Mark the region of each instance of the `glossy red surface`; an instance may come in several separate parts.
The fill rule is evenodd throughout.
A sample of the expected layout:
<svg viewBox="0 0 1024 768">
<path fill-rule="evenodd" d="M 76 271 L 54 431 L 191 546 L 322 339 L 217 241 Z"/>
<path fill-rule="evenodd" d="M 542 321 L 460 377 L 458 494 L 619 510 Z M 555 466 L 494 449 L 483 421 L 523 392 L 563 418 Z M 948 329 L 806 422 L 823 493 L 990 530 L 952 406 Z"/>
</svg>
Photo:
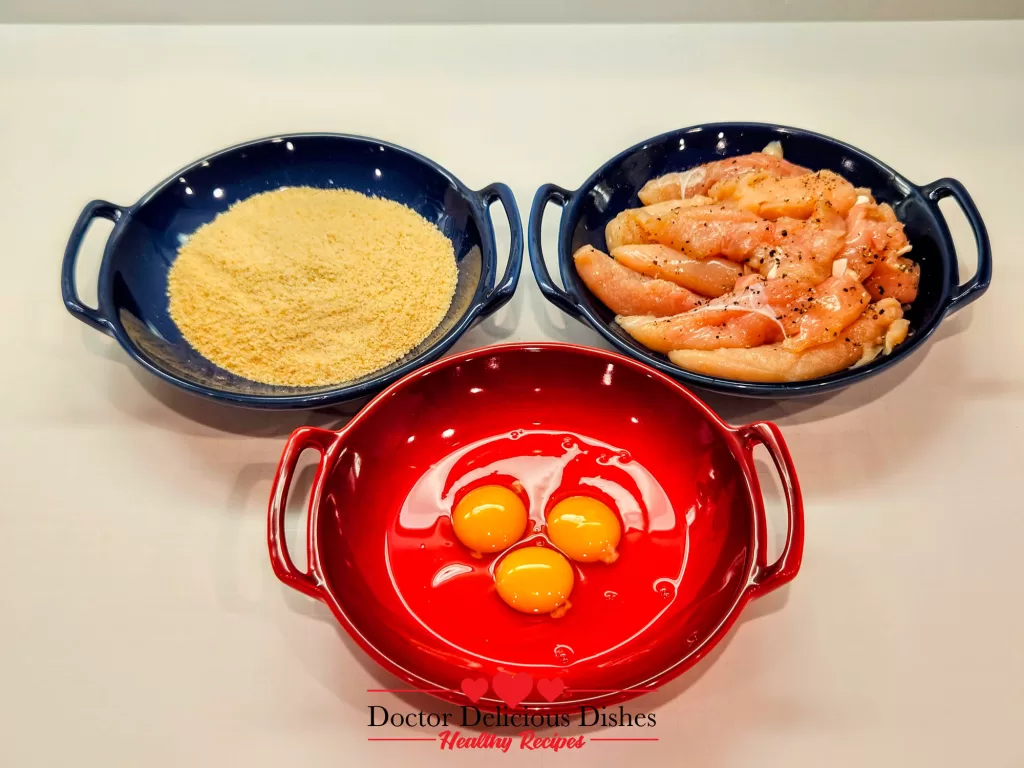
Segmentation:
<svg viewBox="0 0 1024 768">
<path fill-rule="evenodd" d="M 790 457 L 776 426 L 765 423 L 730 428 L 679 384 L 633 360 L 601 350 L 557 344 L 496 346 L 455 355 L 412 374 L 378 396 L 340 433 L 304 427 L 291 436 L 281 461 L 270 505 L 269 538 L 274 571 L 286 584 L 326 602 L 360 646 L 388 670 L 417 688 L 449 691 L 435 695 L 462 704 L 470 703 L 462 681 L 525 672 L 535 680 L 559 680 L 563 688 L 552 703 L 550 683 L 528 692 L 523 704 L 538 712 L 620 702 L 680 673 L 706 654 L 728 629 L 747 600 L 792 580 L 799 568 L 803 542 L 802 504 Z M 448 513 L 461 496 L 481 484 L 520 482 L 530 518 L 526 535 L 514 547 L 543 544 L 544 513 L 565 496 L 590 495 L 611 506 L 625 526 L 616 563 L 574 563 L 576 578 L 571 610 L 560 619 L 522 614 L 506 606 L 494 592 L 491 571 L 500 554 L 476 559 L 453 536 Z M 308 574 L 295 569 L 283 544 L 283 508 L 297 455 L 308 446 L 323 454 L 311 499 Z M 789 503 L 789 535 L 781 558 L 773 565 L 766 562 L 764 512 L 751 453 L 755 444 L 764 443 L 778 466 Z M 476 706 L 493 709 L 500 703 L 492 688 Z"/>
<path fill-rule="evenodd" d="M 652 473 L 625 450 L 564 431 L 529 431 L 492 436 L 459 448 L 417 478 L 387 533 L 388 568 L 395 586 L 413 614 L 428 631 L 477 658 L 520 665 L 561 667 L 595 656 L 629 640 L 673 604 L 687 549 L 686 509 L 677 516 L 668 495 L 687 482 L 676 475 L 665 489 Z M 572 608 L 559 620 L 546 615 L 528 616 L 510 609 L 494 592 L 493 569 L 501 554 L 476 559 L 453 535 L 449 512 L 465 485 L 489 484 L 516 479 L 524 486 L 530 518 L 527 534 L 512 548 L 547 544 L 543 534 L 546 511 L 567 496 L 584 495 L 602 500 L 618 514 L 625 532 L 616 563 L 574 563 L 575 585 L 571 597 Z"/>
</svg>

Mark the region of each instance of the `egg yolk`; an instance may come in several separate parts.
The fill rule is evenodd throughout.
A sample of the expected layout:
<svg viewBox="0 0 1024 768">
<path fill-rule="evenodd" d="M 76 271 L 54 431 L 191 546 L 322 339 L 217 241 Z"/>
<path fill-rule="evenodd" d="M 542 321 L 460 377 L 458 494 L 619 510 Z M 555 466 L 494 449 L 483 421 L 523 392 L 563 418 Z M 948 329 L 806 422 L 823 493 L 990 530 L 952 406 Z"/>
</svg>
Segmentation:
<svg viewBox="0 0 1024 768">
<path fill-rule="evenodd" d="M 556 546 L 574 560 L 581 562 L 601 561 L 607 563 L 613 563 L 618 557 L 617 547 L 621 537 L 621 524 L 612 510 L 602 502 L 586 496 L 574 496 L 562 500 L 552 508 L 547 519 L 547 532 L 550 539 Z"/>
<path fill-rule="evenodd" d="M 474 489 L 465 495 L 456 506 L 452 514 L 454 532 L 459 541 L 476 555 L 501 551 L 519 540 L 527 527 L 527 512 L 522 500 L 511 490 L 502 486 L 490 485 Z"/>
<path fill-rule="evenodd" d="M 497 593 L 512 608 L 527 614 L 550 614 L 554 619 L 562 616 L 572 606 L 568 600 L 574 584 L 574 573 L 572 565 L 562 554 L 548 547 L 534 546 L 524 546 L 505 555 L 498 564 L 495 574 Z"/>
</svg>

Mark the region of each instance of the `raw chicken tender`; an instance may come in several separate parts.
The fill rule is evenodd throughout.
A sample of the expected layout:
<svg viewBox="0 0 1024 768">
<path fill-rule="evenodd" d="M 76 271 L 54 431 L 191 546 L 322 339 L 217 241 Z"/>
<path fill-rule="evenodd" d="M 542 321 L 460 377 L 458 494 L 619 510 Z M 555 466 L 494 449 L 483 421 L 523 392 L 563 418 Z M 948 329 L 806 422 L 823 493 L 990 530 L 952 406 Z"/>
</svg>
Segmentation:
<svg viewBox="0 0 1024 768">
<path fill-rule="evenodd" d="M 639 211 L 644 210 L 648 216 L 657 217 L 680 208 L 691 206 L 704 206 L 712 203 L 711 198 L 701 197 L 694 197 L 683 200 L 669 200 L 661 203 L 650 205 L 643 209 L 628 209 L 617 216 L 606 225 L 605 234 L 607 247 L 610 252 L 624 245 L 654 243 L 651 237 L 639 224 Z"/>
<path fill-rule="evenodd" d="M 865 201 L 857 203 L 851 210 L 847 218 L 845 244 L 836 258 L 846 260 L 846 268 L 852 271 L 859 280 L 864 281 L 870 276 L 880 261 L 899 258 L 911 250 L 903 226 L 897 219 L 891 207 L 885 204 L 877 205 L 870 197 Z"/>
<path fill-rule="evenodd" d="M 844 242 L 844 224 L 841 220 L 825 223 L 820 219 L 805 221 L 793 219 L 781 219 L 772 225 L 773 238 L 771 243 L 757 248 L 750 261 L 751 266 L 768 279 L 784 278 L 818 284 L 833 274 L 833 263 Z"/>
<path fill-rule="evenodd" d="M 702 301 L 700 297 L 685 288 L 670 282 L 644 276 L 618 263 L 607 255 L 590 246 L 584 246 L 576 251 L 574 258 L 577 272 L 590 291 L 616 314 L 665 316 L 679 314 L 700 305 Z"/>
<path fill-rule="evenodd" d="M 732 290 L 743 272 L 742 267 L 731 261 L 713 258 L 703 260 L 695 259 L 667 246 L 657 244 L 620 246 L 610 253 L 614 259 L 625 266 L 650 277 L 671 281 L 703 296 L 718 297 Z"/>
<path fill-rule="evenodd" d="M 725 179 L 714 185 L 707 194 L 716 201 L 727 202 L 764 218 L 773 220 L 785 217 L 804 219 L 810 218 L 820 203 L 841 216 L 846 214 L 854 205 L 857 199 L 856 189 L 839 175 L 826 170 L 790 177 L 778 177 L 767 171 L 756 171 Z"/>
<path fill-rule="evenodd" d="M 773 231 L 770 223 L 753 214 L 725 205 L 693 205 L 683 201 L 671 201 L 644 208 L 625 211 L 610 222 L 606 231 L 606 239 L 611 251 L 624 245 L 653 243 L 665 245 L 680 251 L 695 259 L 722 257 L 739 262 L 746 261 L 756 248 L 773 243 Z"/>
<path fill-rule="evenodd" d="M 779 177 L 794 176 L 809 173 L 808 169 L 798 166 L 772 154 L 756 152 L 750 154 L 716 161 L 685 171 L 666 174 L 647 182 L 637 195 L 644 205 L 650 205 L 658 202 L 707 194 L 708 190 L 721 180 L 748 172 L 761 170 L 770 172 Z"/>
<path fill-rule="evenodd" d="M 716 299 L 701 307 L 675 316 L 659 318 L 648 316 L 620 316 L 615 320 L 628 334 L 648 348 L 662 353 L 677 349 L 713 349 L 729 347 L 753 347 L 783 339 L 783 328 L 770 305 L 763 285 L 755 282 L 741 293 Z"/>
<path fill-rule="evenodd" d="M 783 344 L 774 344 L 750 349 L 680 350 L 668 352 L 669 359 L 682 368 L 713 377 L 755 382 L 793 382 L 817 378 L 844 370 L 863 360 L 871 360 L 885 346 L 891 349 L 895 344 L 888 343 L 886 338 L 890 329 L 897 329 L 897 344 L 906 337 L 907 325 L 898 302 L 890 299 L 871 305 L 859 319 L 843 331 L 835 341 L 798 352 L 786 350 Z"/>
<path fill-rule="evenodd" d="M 830 277 L 794 302 L 782 319 L 786 337 L 782 347 L 790 351 L 800 351 L 809 347 L 835 340 L 841 331 L 855 321 L 864 311 L 870 301 L 868 293 L 860 283 L 847 274 L 836 277 Z"/>
</svg>

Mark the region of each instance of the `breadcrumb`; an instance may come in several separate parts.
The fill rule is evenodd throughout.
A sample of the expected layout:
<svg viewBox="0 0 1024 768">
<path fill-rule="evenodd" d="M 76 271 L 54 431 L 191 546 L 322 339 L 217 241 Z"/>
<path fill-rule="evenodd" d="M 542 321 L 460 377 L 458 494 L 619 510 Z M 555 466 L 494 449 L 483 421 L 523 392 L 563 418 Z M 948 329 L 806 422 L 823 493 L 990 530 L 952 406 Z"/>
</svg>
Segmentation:
<svg viewBox="0 0 1024 768">
<path fill-rule="evenodd" d="M 457 281 L 457 268 L 453 244 L 434 224 L 400 203 L 350 191 L 294 187 L 262 193 L 239 202 L 196 231 L 181 248 L 168 276 L 169 313 L 187 341 L 202 355 L 228 371 L 257 382 L 289 386 L 321 386 L 355 379 L 392 364 L 425 339 L 441 323 L 451 304 Z"/>
</svg>

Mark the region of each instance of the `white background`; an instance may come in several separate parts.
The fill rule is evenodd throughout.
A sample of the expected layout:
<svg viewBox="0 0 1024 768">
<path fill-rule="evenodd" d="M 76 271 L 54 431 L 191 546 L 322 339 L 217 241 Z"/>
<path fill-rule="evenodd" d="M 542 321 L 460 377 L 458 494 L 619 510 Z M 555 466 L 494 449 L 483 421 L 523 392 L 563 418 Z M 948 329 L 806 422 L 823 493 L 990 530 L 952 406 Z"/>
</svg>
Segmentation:
<svg viewBox="0 0 1024 768">
<path fill-rule="evenodd" d="M 285 434 L 300 424 L 338 425 L 343 413 L 264 414 L 229 409 L 194 399 L 142 373 L 113 342 L 69 317 L 58 298 L 60 259 L 72 222 L 93 196 L 128 205 L 164 176 L 198 156 L 242 140 L 287 131 L 340 131 L 378 136 L 436 158 L 474 188 L 499 179 L 511 184 L 524 210 L 543 181 L 574 187 L 618 150 L 662 131 L 710 120 L 765 120 L 812 128 L 861 146 L 922 184 L 950 174 L 966 183 L 988 223 L 996 259 L 993 287 L 981 301 L 946 322 L 924 350 L 891 372 L 826 399 L 775 403 L 709 398 L 734 423 L 769 417 L 783 426 L 804 484 L 808 538 L 803 570 L 791 587 L 750 611 L 722 649 L 688 675 L 631 708 L 657 710 L 659 743 L 590 745 L 578 754 L 502 756 L 508 765 L 820 766 L 1023 766 L 1024 620 L 1020 590 L 1024 401 L 1020 185 L 1024 172 L 1024 23 L 903 24 L 348 28 L 0 28 L 0 346 L 5 354 L 0 393 L 8 407 L 0 435 L 0 766 L 320 766 L 479 765 L 493 755 L 442 755 L 434 744 L 367 744 L 367 705 L 421 709 L 429 699 L 370 698 L 366 688 L 394 686 L 339 633 L 325 609 L 280 585 L 269 570 L 264 507 Z M 599 345 L 598 335 L 545 306 L 527 268 L 513 304 L 463 338 L 460 349 L 505 340 L 555 338 Z M 93 296 L 102 228 L 96 226 L 79 267 L 84 296 Z M 973 268 L 973 247 L 959 212 L 944 205 L 963 253 L 965 280 Z"/>
<path fill-rule="evenodd" d="M 0 22 L 133 23 L 262 23 L 285 24 L 332 23 L 593 23 L 748 21 L 915 20 L 1022 18 L 1024 11 L 1021 0 L 797 0 L 649 0 L 643 3 L 625 3 L 620 0 L 517 0 L 508 3 L 489 0 L 270 0 L 93 0 L 1 0 Z"/>
</svg>

